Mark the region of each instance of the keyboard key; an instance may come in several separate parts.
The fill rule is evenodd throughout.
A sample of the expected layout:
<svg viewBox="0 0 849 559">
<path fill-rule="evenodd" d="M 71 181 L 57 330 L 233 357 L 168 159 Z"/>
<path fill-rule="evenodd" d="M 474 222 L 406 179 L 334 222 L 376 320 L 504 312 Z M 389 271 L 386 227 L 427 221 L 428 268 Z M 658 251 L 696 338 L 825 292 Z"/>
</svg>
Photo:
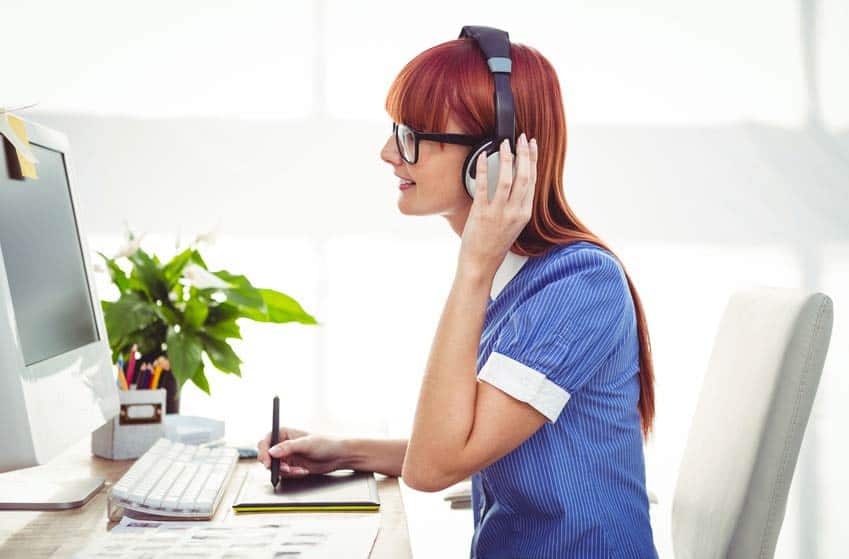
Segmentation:
<svg viewBox="0 0 849 559">
<path fill-rule="evenodd" d="M 112 486 L 109 497 L 121 500 L 120 505 L 139 512 L 184 518 L 208 519 L 213 516 L 238 460 L 238 451 L 230 448 L 211 448 L 177 443 L 161 438 Z"/>
</svg>

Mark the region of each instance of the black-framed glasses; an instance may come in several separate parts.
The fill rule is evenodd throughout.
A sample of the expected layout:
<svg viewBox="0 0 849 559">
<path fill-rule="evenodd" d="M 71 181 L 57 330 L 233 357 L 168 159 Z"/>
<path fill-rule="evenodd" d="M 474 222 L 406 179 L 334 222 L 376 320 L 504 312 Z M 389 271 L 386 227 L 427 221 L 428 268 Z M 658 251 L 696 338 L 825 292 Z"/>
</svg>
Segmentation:
<svg viewBox="0 0 849 559">
<path fill-rule="evenodd" d="M 433 133 L 420 132 L 406 125 L 393 122 L 393 133 L 395 137 L 398 150 L 405 161 L 410 164 L 416 164 L 419 152 L 419 141 L 424 140 L 437 141 L 452 144 L 474 146 L 486 140 L 488 136 L 483 136 L 459 134 Z"/>
</svg>

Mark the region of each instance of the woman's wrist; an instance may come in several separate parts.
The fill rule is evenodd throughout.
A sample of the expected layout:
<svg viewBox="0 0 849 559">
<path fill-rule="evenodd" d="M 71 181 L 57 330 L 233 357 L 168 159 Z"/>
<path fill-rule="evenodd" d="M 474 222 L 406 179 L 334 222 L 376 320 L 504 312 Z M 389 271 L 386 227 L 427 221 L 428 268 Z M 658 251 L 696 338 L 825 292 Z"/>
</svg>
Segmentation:
<svg viewBox="0 0 849 559">
<path fill-rule="evenodd" d="M 341 440 L 342 452 L 342 468 L 348 469 L 361 470 L 366 460 L 362 443 L 362 439 L 350 439 L 346 438 Z"/>
<path fill-rule="evenodd" d="M 353 438 L 341 440 L 343 468 L 364 471 L 371 471 L 393 476 L 400 476 L 407 444 L 407 440 L 392 440 Z"/>
<path fill-rule="evenodd" d="M 472 287 L 489 289 L 494 278 L 495 274 L 495 270 L 488 266 L 478 263 L 466 263 L 462 262 L 458 265 L 454 280 L 463 283 Z"/>
</svg>

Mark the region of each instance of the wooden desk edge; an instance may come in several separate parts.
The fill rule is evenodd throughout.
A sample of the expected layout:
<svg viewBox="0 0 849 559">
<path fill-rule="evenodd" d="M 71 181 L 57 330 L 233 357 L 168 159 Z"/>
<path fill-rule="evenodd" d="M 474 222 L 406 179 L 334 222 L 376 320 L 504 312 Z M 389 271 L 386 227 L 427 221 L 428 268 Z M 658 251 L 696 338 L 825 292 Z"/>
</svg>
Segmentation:
<svg viewBox="0 0 849 559">
<path fill-rule="evenodd" d="M 0 557 L 69 557 L 81 550 L 95 538 L 107 533 L 116 523 L 107 521 L 107 490 L 132 466 L 133 460 L 114 461 L 92 456 L 90 452 L 90 441 L 85 439 L 46 465 L 26 470 L 35 479 L 50 479 L 95 476 L 106 478 L 107 483 L 84 507 L 62 511 L 0 511 Z M 379 513 L 279 513 L 284 514 L 309 514 L 316 517 L 343 514 L 381 514 L 380 526 L 369 559 L 400 559 L 412 557 L 407 524 L 398 478 L 377 475 L 381 504 Z M 236 514 L 231 508 L 242 477 L 247 470 L 258 465 L 253 460 L 240 460 L 227 488 L 213 520 L 226 520 L 227 515 Z"/>
</svg>

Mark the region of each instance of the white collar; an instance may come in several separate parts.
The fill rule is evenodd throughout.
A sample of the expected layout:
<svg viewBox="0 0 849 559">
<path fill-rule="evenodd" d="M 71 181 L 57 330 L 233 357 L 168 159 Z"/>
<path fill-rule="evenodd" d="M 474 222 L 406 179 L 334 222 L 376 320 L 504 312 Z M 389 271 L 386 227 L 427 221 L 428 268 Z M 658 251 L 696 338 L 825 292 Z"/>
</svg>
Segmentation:
<svg viewBox="0 0 849 559">
<path fill-rule="evenodd" d="M 518 255 L 510 251 L 508 251 L 503 261 L 496 272 L 492 283 L 491 292 L 491 297 L 493 301 L 520 270 L 529 258 L 525 256 Z"/>
</svg>

